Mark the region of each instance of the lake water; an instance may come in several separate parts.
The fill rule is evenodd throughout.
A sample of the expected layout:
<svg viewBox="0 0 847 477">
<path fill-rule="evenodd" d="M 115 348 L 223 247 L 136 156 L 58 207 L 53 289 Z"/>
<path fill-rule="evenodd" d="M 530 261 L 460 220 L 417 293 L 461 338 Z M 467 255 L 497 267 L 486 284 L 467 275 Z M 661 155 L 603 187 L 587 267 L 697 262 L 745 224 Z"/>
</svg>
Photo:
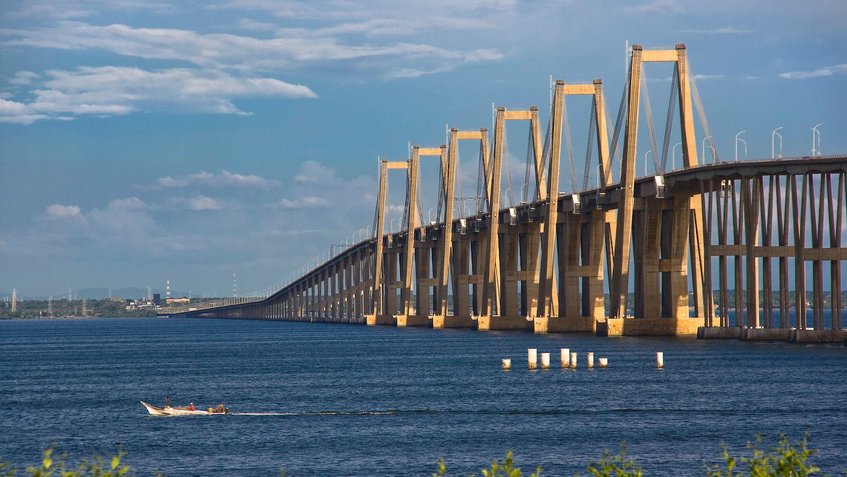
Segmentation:
<svg viewBox="0 0 847 477">
<path fill-rule="evenodd" d="M 598 338 L 591 336 L 411 329 L 283 322 L 154 318 L 32 321 L 0 321 L 0 456 L 21 468 L 39 461 L 41 451 L 54 442 L 73 459 L 126 449 L 125 461 L 141 476 L 162 472 L 169 476 L 276 476 L 283 467 L 289 476 L 362 476 L 430 475 L 443 456 L 452 475 L 468 475 L 511 449 L 525 470 L 541 465 L 546 476 L 571 476 L 607 448 L 616 450 L 621 441 L 652 476 L 702 475 L 703 465 L 718 461 L 723 441 L 737 454 L 759 432 L 770 445 L 781 432 L 796 440 L 808 432 L 818 455 L 812 460 L 835 476 L 847 469 L 847 347 L 674 339 Z M 138 400 L 161 404 L 167 394 L 178 404 L 192 401 L 203 409 L 222 401 L 238 415 L 167 418 L 149 416 Z M 559 347 L 579 351 L 580 370 L 526 371 L 526 349 L 532 347 L 551 352 L 556 367 Z M 585 351 L 609 358 L 609 369 L 585 370 Z M 664 351 L 665 370 L 655 370 L 655 351 Z M 500 371 L 500 358 L 512 357 L 513 370 Z"/>
</svg>

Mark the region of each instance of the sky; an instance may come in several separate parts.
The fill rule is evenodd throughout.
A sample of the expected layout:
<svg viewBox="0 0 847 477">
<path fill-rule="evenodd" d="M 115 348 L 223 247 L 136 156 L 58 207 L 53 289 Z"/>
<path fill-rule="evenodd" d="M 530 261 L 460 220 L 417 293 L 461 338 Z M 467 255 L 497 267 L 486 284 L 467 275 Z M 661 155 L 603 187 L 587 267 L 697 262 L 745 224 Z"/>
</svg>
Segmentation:
<svg viewBox="0 0 847 477">
<path fill-rule="evenodd" d="M 773 128 L 781 127 L 785 156 L 810 154 L 812 127 L 820 122 L 822 153 L 847 153 L 847 4 L 841 0 L 776 1 L 590 0 L 330 1 L 227 0 L 203 2 L 156 0 L 3 0 L 0 13 L 0 295 L 62 296 L 68 288 L 129 287 L 163 289 L 167 279 L 174 290 L 191 290 L 194 296 L 231 296 L 233 272 L 237 274 L 239 295 L 271 288 L 337 244 L 357 240 L 371 231 L 376 193 L 378 157 L 404 161 L 411 143 L 433 148 L 445 142 L 445 128 L 475 129 L 490 126 L 492 104 L 518 110 L 537 104 L 546 125 L 550 78 L 580 83 L 603 78 L 611 128 L 625 79 L 626 42 L 662 49 L 684 42 L 719 156 L 733 158 L 736 133 L 743 130 L 749 159 L 770 157 Z M 671 70 L 652 66 L 646 71 L 656 124 L 664 123 Z M 514 175 L 522 175 L 527 131 L 517 126 L 510 131 Z M 463 146 L 461 170 L 466 196 L 474 188 L 476 152 Z M 572 128 L 584 129 L 590 109 L 576 101 L 569 103 Z M 391 175 L 390 186 L 394 218 L 402 205 L 402 179 Z M 422 162 L 423 183 L 433 184 L 438 169 Z M 433 188 L 421 208 L 433 215 Z"/>
</svg>

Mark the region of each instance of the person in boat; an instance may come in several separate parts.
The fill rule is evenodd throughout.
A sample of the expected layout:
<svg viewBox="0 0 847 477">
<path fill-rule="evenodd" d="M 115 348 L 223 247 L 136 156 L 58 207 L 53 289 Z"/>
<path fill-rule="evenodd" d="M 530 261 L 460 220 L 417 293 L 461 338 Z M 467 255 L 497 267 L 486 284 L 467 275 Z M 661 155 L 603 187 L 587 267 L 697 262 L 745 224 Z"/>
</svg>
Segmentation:
<svg viewBox="0 0 847 477">
<path fill-rule="evenodd" d="M 171 401 L 170 396 L 166 396 L 165 403 L 165 407 L 171 407 Z"/>
<path fill-rule="evenodd" d="M 222 402 L 218 404 L 214 411 L 216 413 L 223 414 L 227 411 L 226 410 Z"/>
<path fill-rule="evenodd" d="M 195 409 L 193 402 L 187 406 L 187 409 L 190 411 L 194 411 Z"/>
</svg>

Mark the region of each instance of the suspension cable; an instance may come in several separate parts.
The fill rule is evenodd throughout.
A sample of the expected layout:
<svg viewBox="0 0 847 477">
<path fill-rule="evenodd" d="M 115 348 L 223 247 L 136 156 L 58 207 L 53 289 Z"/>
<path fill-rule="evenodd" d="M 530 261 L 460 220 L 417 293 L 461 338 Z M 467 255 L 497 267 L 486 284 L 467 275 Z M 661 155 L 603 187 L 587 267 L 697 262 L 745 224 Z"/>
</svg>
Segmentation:
<svg viewBox="0 0 847 477">
<path fill-rule="evenodd" d="M 484 206 L 487 200 L 487 179 L 486 172 L 484 168 L 483 157 L 485 153 L 482 142 L 480 141 L 478 164 L 477 189 L 476 194 L 477 198 L 476 203 L 476 209 L 477 215 L 482 214 Z"/>
<path fill-rule="evenodd" d="M 714 163 L 719 163 L 720 161 L 718 154 L 705 112 L 701 100 L 694 76 L 691 72 L 690 61 L 688 66 L 689 72 L 688 76 L 692 95 L 697 113 L 709 142 L 713 153 Z M 702 158 L 703 162 L 705 163 L 705 158 Z"/>
<path fill-rule="evenodd" d="M 665 128 L 663 146 L 661 156 L 661 166 L 660 173 L 664 173 L 666 169 L 668 156 L 671 131 L 673 126 L 673 118 L 677 101 L 678 85 L 678 73 L 677 68 L 674 68 L 672 79 L 671 91 L 669 96 L 669 100 Z"/>
<path fill-rule="evenodd" d="M 418 215 L 419 222 L 418 223 L 419 225 L 427 223 L 424 220 L 422 204 L 421 197 L 421 187 L 417 187 L 416 194 L 416 204 Z"/>
<path fill-rule="evenodd" d="M 408 184 L 411 177 L 411 166 L 407 167 L 407 189 L 406 196 L 404 202 L 404 207 L 403 211 L 401 229 L 402 229 L 403 224 L 408 224 L 408 212 L 411 198 L 409 192 L 409 188 Z"/>
<path fill-rule="evenodd" d="M 529 180 L 533 170 L 532 151 L 534 147 L 533 144 L 532 128 L 530 126 L 529 130 L 527 144 L 525 166 L 525 175 L 522 190 L 522 203 L 528 203 L 529 187 Z"/>
<path fill-rule="evenodd" d="M 651 158 L 654 164 L 654 171 L 658 172 L 659 168 L 657 143 L 655 133 L 655 128 L 654 124 L 651 104 L 648 89 L 648 82 L 644 70 L 644 62 L 641 65 L 642 89 L 642 99 L 644 103 L 644 107 L 652 153 Z"/>
<path fill-rule="evenodd" d="M 570 172 L 571 192 L 577 192 L 577 187 L 575 177 L 575 173 L 574 158 L 571 135 L 570 130 L 568 113 L 566 103 L 566 97 L 562 97 L 562 112 L 563 128 L 564 132 Z"/>
<path fill-rule="evenodd" d="M 552 113 L 548 120 L 547 130 L 545 136 L 542 153 L 542 180 L 546 179 L 549 185 L 550 178 L 547 177 L 549 164 L 552 154 Z M 538 200 L 539 198 L 537 190 L 533 200 Z M 552 102 L 551 107 L 552 109 Z"/>
<path fill-rule="evenodd" d="M 631 68 L 630 66 L 623 90 L 614 129 L 610 151 L 610 161 L 617 161 L 619 170 L 622 166 L 622 149 L 618 151 L 618 142 L 621 136 L 623 121 L 627 108 L 627 102 L 629 91 L 629 85 L 631 78 Z"/>
<path fill-rule="evenodd" d="M 595 131 L 596 106 L 594 100 L 591 103 L 591 109 L 588 128 L 588 136 L 587 149 L 585 158 L 583 186 L 582 190 L 587 190 L 588 186 L 589 176 L 592 169 L 590 162 L 593 150 L 594 133 Z"/>
<path fill-rule="evenodd" d="M 512 178 L 509 158 L 511 155 L 509 151 L 507 138 L 508 138 L 506 131 L 506 125 L 504 121 L 503 132 L 502 151 L 504 155 L 501 167 L 505 167 L 507 175 L 507 194 L 508 206 L 513 205 Z M 500 204 L 492 204 L 493 210 L 499 210 Z"/>
<path fill-rule="evenodd" d="M 437 209 L 436 222 L 441 221 L 442 216 L 442 212 L 446 206 L 445 202 L 445 198 L 446 190 L 447 185 L 445 181 L 446 179 L 446 172 L 448 172 L 444 170 L 443 164 L 439 160 L 439 189 L 437 199 Z"/>
<path fill-rule="evenodd" d="M 461 166 L 458 143 L 455 149 L 456 154 L 455 161 L 455 166 L 448 166 L 448 169 L 451 169 L 456 173 L 452 179 L 453 183 L 452 185 L 457 189 L 458 193 L 453 195 L 461 197 L 463 196 L 462 189 L 461 170 L 460 166 Z M 453 210 L 453 217 L 459 217 L 464 216 L 464 202 L 462 202 L 461 214 L 457 214 L 455 208 L 455 199 L 452 204 Z M 448 208 L 451 204 L 444 205 Z M 450 162 L 455 159 L 450 158 Z M 446 221 L 446 214 L 445 219 Z"/>
</svg>

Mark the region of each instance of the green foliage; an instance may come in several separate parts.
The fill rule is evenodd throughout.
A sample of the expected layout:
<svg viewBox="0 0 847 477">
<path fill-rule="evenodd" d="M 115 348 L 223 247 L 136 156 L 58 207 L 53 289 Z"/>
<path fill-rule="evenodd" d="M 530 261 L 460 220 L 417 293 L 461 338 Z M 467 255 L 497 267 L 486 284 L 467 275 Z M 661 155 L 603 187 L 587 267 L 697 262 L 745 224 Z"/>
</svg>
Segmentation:
<svg viewBox="0 0 847 477">
<path fill-rule="evenodd" d="M 821 473 L 821 469 L 807 461 L 816 452 L 808 447 L 808 436 L 804 437 L 799 443 L 793 444 L 785 436 L 781 436 L 777 445 L 771 449 L 762 449 L 761 437 L 757 436 L 755 441 L 747 445 L 753 455 L 747 457 L 735 458 L 724 447 L 723 454 L 725 468 L 714 466 L 706 469 L 706 477 L 805 477 Z M 622 445 L 617 455 L 612 455 L 608 450 L 604 451 L 600 459 L 590 463 L 586 469 L 590 477 L 643 477 L 642 468 L 631 458 L 627 456 L 625 447 Z M 494 460 L 490 468 L 482 469 L 482 477 L 522 477 L 521 469 L 515 468 L 511 450 L 502 462 Z M 448 474 L 445 462 L 442 458 L 433 477 L 444 477 Z M 538 477 L 542 471 L 540 467 L 529 477 Z M 847 471 L 843 474 L 847 477 Z"/>
<path fill-rule="evenodd" d="M 731 456 L 724 446 L 723 454 L 724 466 L 707 467 L 706 477 L 804 477 L 820 474 L 821 469 L 808 462 L 809 458 L 815 454 L 814 450 L 808 448 L 808 435 L 798 443 L 792 444 L 786 436 L 781 436 L 776 446 L 770 449 L 763 449 L 761 436 L 757 435 L 755 441 L 747 445 L 752 455 L 738 458 Z M 130 467 L 120 463 L 126 452 L 122 451 L 107 459 L 97 456 L 90 460 L 85 460 L 75 467 L 68 467 L 65 456 L 54 458 L 55 445 L 44 451 L 40 465 L 25 468 L 29 477 L 135 477 Z M 627 456 L 625 449 L 622 445 L 617 455 L 613 455 L 606 449 L 600 459 L 590 463 L 586 469 L 590 477 L 643 477 L 642 468 L 631 458 Z M 522 470 L 514 465 L 513 453 L 509 450 L 504 461 L 494 460 L 490 466 L 481 470 L 482 477 L 524 477 Z M 17 470 L 8 463 L 0 460 L 0 477 L 17 477 Z M 448 471 L 444 460 L 440 459 L 433 477 L 446 477 Z M 540 477 L 542 469 L 538 467 L 535 472 L 525 477 Z M 279 476 L 284 477 L 286 473 L 284 468 L 279 468 Z"/>
<path fill-rule="evenodd" d="M 600 459 L 589 464 L 587 470 L 592 477 L 642 477 L 642 468 L 632 459 L 626 456 L 626 448 L 622 445 L 618 454 L 613 456 L 608 450 L 604 450 Z"/>
<path fill-rule="evenodd" d="M 808 458 L 814 454 L 815 450 L 807 449 L 808 434 L 797 445 L 793 444 L 782 434 L 777 445 L 768 451 L 762 449 L 761 436 L 757 435 L 756 440 L 747 446 L 752 453 L 751 457 L 742 457 L 738 459 L 732 455 L 724 448 L 723 457 L 725 468 L 718 466 L 707 468 L 707 477 L 803 477 L 820 473 L 820 469 L 808 462 Z M 746 468 L 746 472 L 736 470 L 736 466 Z"/>
<path fill-rule="evenodd" d="M 489 468 L 481 469 L 482 477 L 523 477 L 521 469 L 514 466 L 513 452 L 508 451 L 505 461 L 494 460 Z M 447 475 L 447 471 L 444 459 L 439 459 L 437 471 L 433 475 L 433 477 L 443 477 Z M 530 474 L 528 477 L 540 477 L 542 468 L 538 467 L 535 473 Z"/>
<path fill-rule="evenodd" d="M 120 450 L 117 455 L 111 457 L 108 462 L 100 456 L 96 456 L 91 460 L 85 460 L 74 468 L 68 468 L 65 457 L 54 459 L 53 454 L 56 446 L 52 446 L 44 451 L 40 466 L 31 466 L 26 469 L 27 474 L 32 477 L 133 477 L 130 467 L 121 464 L 121 460 L 126 453 Z M 15 476 L 15 469 L 8 474 L 0 474 L 7 476 Z"/>
</svg>

